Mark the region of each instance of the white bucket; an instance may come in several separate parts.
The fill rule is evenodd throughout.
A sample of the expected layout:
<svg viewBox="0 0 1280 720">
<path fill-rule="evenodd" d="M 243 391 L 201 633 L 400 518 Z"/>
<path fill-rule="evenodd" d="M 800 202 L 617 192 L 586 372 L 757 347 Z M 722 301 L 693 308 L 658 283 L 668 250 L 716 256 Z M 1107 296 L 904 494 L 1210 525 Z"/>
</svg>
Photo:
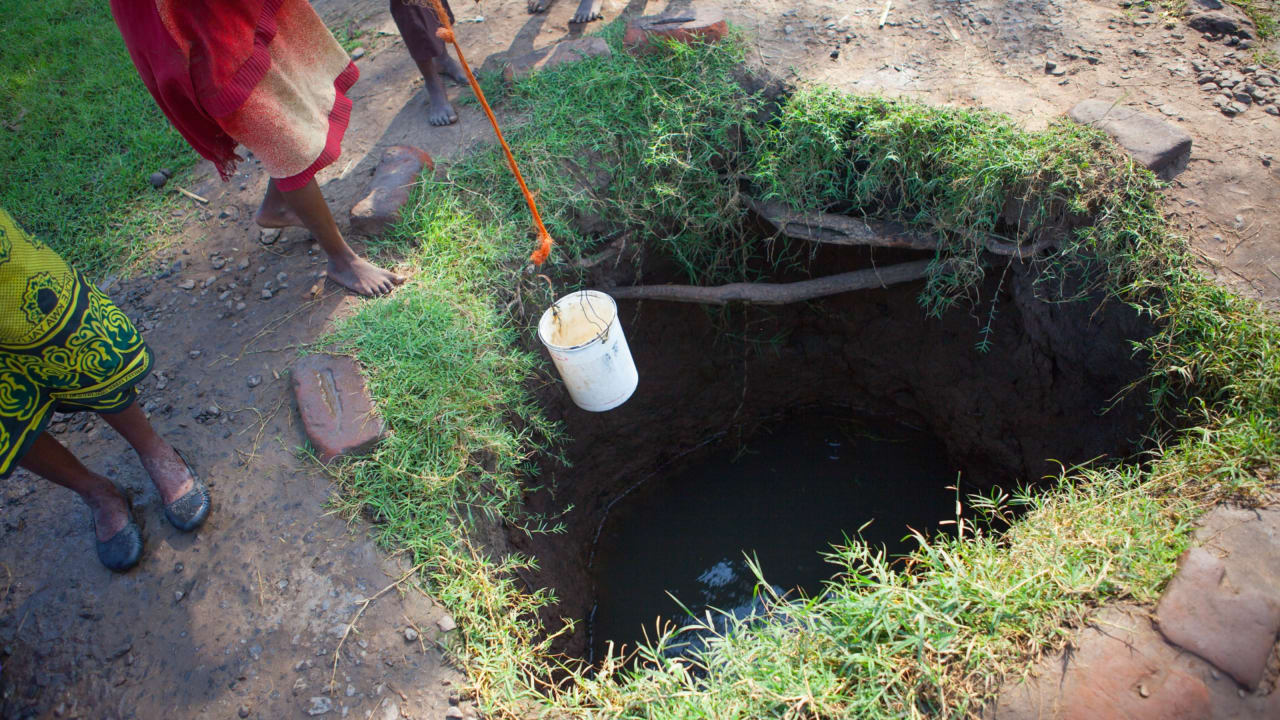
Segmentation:
<svg viewBox="0 0 1280 720">
<path fill-rule="evenodd" d="M 593 290 L 582 290 L 561 298 L 541 316 L 538 328 L 539 339 L 545 345 L 575 404 L 587 411 L 600 412 L 612 409 L 622 404 L 632 395 L 638 384 L 638 374 L 618 318 L 617 304 L 609 295 Z"/>
</svg>

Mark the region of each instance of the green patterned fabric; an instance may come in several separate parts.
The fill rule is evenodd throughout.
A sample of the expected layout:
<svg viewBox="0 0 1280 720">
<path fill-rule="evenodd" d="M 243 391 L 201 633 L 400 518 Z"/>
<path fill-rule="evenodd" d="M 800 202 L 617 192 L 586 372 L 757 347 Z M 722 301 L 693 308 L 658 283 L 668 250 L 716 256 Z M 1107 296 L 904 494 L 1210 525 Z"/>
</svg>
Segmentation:
<svg viewBox="0 0 1280 720">
<path fill-rule="evenodd" d="M 34 440 L 44 430 L 54 412 L 90 411 L 108 413 L 125 409 L 136 399 L 135 385 L 151 370 L 152 354 L 132 322 L 110 299 L 69 266 L 49 247 L 25 234 L 5 211 L 0 208 L 0 477 L 7 477 Z"/>
</svg>

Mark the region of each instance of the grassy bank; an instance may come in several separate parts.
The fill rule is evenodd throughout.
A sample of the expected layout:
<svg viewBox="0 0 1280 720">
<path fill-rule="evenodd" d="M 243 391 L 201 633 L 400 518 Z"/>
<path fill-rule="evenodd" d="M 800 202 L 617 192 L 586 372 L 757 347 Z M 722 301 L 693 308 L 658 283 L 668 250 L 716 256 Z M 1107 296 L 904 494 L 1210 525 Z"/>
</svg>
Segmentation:
<svg viewBox="0 0 1280 720">
<path fill-rule="evenodd" d="M 48 242 L 73 264 L 97 275 L 123 267 L 148 251 L 142 239 L 156 227 L 162 196 L 150 187 L 147 176 L 163 167 L 177 171 L 192 165 L 197 158 L 163 116 L 138 77 L 105 2 L 86 3 L 62 0 L 35 3 L 0 0 L 3 40 L 0 44 L 0 203 L 29 232 Z"/>
<path fill-rule="evenodd" d="M 979 249 L 992 232 L 1030 244 L 1065 226 L 1056 251 L 1033 265 L 1046 301 L 1063 301 L 1091 287 L 1152 316 L 1160 331 L 1139 350 L 1151 358 L 1152 452 L 1140 463 L 1068 469 L 1053 487 L 970 500 L 962 538 L 922 538 L 908 573 L 859 545 L 832 551 L 833 576 L 823 600 L 779 602 L 772 621 L 743 626 L 710 646 L 700 665 L 662 657 L 660 638 L 634 670 L 611 664 L 592 674 L 572 659 L 551 657 L 534 612 L 551 598 L 522 591 L 511 572 L 535 559 L 484 557 L 466 539 L 468 524 L 483 514 L 535 532 L 555 532 L 556 518 L 528 516 L 518 504 L 523 490 L 536 484 L 530 459 L 564 440 L 541 416 L 529 388 L 552 377 L 516 340 L 529 331 L 523 310 L 544 307 L 547 286 L 520 273 L 531 242 L 525 208 L 497 153 L 485 150 L 450 168 L 448 181 L 427 181 L 387 246 L 414 267 L 414 278 L 392 297 L 367 303 L 328 340 L 360 356 L 393 435 L 372 456 L 340 467 L 346 507 L 373 517 L 381 542 L 425 565 L 424 581 L 458 618 L 462 635 L 455 649 L 487 713 L 497 717 L 960 717 L 976 713 L 1005 676 L 1054 646 L 1098 604 L 1119 599 L 1151 602 L 1170 575 L 1196 514 L 1220 498 L 1251 499 L 1276 478 L 1280 421 L 1280 327 L 1256 305 L 1216 287 L 1195 272 L 1183 242 L 1169 233 L 1160 210 L 1159 184 L 1098 134 L 1066 123 L 1032 134 L 998 115 L 805 89 L 783 100 L 767 123 L 760 111 L 769 104 L 734 81 L 744 50 L 728 42 L 636 59 L 622 53 L 524 79 L 501 100 L 509 112 L 529 120 L 508 134 L 553 233 L 561 243 L 549 269 L 567 288 L 577 277 L 571 261 L 599 246 L 601 237 L 578 231 L 587 215 L 600 216 L 698 283 L 749 278 L 762 263 L 781 262 L 742 242 L 743 187 L 802 209 L 829 209 L 897 220 L 945 238 L 921 296 L 922 312 L 992 312 L 991 299 L 974 294 L 986 268 Z M 992 519 L 1007 532 L 984 531 Z"/>
</svg>

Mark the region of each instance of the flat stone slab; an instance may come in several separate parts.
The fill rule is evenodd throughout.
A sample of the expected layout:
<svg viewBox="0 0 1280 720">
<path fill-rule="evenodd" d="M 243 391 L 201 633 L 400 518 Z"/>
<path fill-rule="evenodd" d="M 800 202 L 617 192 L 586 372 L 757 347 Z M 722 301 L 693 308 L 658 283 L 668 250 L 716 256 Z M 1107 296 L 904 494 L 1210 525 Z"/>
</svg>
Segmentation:
<svg viewBox="0 0 1280 720">
<path fill-rule="evenodd" d="M 1192 548 L 1185 552 L 1179 562 L 1179 570 L 1162 597 L 1157 609 L 1159 629 L 1169 641 L 1199 656 L 1230 675 L 1238 682 L 1251 690 L 1256 689 L 1263 678 L 1280 628 L 1280 604 L 1255 588 L 1249 587 L 1234 589 L 1226 582 L 1226 567 L 1222 560 L 1203 548 Z"/>
<path fill-rule="evenodd" d="M 531 73 L 565 64 L 577 62 L 588 57 L 607 57 L 612 55 L 612 50 L 603 38 L 593 36 L 568 40 L 535 51 L 514 59 L 504 68 L 503 74 L 506 82 L 510 83 Z"/>
<path fill-rule="evenodd" d="M 299 359 L 292 372 L 293 385 L 303 426 L 321 461 L 327 463 L 338 457 L 358 455 L 370 451 L 385 434 L 384 423 L 376 411 L 359 368 L 353 358 L 339 355 L 315 354 Z"/>
<path fill-rule="evenodd" d="M 401 208 L 408 202 L 410 189 L 424 169 L 428 171 L 434 170 L 434 162 L 426 152 L 413 146 L 398 145 L 386 148 L 373 177 L 367 195 L 352 208 L 350 215 L 350 225 L 353 232 L 364 235 L 379 235 L 398 219 Z"/>
<path fill-rule="evenodd" d="M 1196 674 L 1173 664 L 1178 652 L 1165 644 L 1140 613 L 1121 609 L 1108 609 L 1099 614 L 1093 625 L 1081 632 L 1075 642 L 1074 650 L 1067 655 L 1047 658 L 1036 666 L 1036 676 L 1026 682 L 1010 681 L 1002 690 L 996 707 L 983 715 L 994 720 L 1028 720 L 1043 718 L 1066 720 L 1098 720 L 1105 718 L 1132 720 L 1203 720 L 1212 716 L 1213 698 L 1208 687 Z"/>
<path fill-rule="evenodd" d="M 629 22 L 623 40 L 624 46 L 635 55 L 654 51 L 660 47 L 658 40 L 671 39 L 682 43 L 719 41 L 727 35 L 728 29 L 722 8 L 718 6 L 697 4 L 683 10 L 670 10 L 660 15 L 639 17 Z"/>
<path fill-rule="evenodd" d="M 1073 107 L 1067 115 L 1075 122 L 1096 127 L 1110 135 L 1134 160 L 1166 180 L 1171 179 L 1184 169 L 1189 161 L 1192 147 L 1192 137 L 1180 128 L 1156 116 L 1140 112 L 1102 100 L 1085 100 Z"/>
</svg>

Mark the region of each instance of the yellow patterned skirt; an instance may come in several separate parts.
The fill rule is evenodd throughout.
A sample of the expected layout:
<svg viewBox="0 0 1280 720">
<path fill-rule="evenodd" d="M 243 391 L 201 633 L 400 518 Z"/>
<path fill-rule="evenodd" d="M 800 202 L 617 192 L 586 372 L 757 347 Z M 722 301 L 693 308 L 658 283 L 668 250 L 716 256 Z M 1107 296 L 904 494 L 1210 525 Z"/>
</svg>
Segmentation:
<svg viewBox="0 0 1280 720">
<path fill-rule="evenodd" d="M 64 262 L 50 247 L 24 233 L 4 210 L 0 209 L 0 478 L 7 477 L 48 424 L 54 412 L 94 411 L 102 414 L 126 410 L 136 399 L 135 385 L 152 369 L 152 354 L 132 322 L 109 298 Z"/>
</svg>

